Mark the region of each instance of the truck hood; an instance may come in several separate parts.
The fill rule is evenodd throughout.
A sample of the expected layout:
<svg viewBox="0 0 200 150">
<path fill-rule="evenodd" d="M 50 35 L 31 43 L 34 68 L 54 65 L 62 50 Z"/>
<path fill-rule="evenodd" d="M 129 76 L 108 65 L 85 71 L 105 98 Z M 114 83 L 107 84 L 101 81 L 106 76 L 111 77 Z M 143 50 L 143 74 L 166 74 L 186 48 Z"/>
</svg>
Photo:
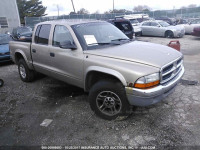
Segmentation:
<svg viewBox="0 0 200 150">
<path fill-rule="evenodd" d="M 114 46 L 107 48 L 94 50 L 90 50 L 84 51 L 85 54 L 92 55 L 97 55 L 103 57 L 108 57 L 113 59 L 117 59 L 129 61 L 143 64 L 160 68 L 168 63 L 169 63 L 182 56 L 182 54 L 174 49 L 173 49 L 169 47 L 157 44 L 150 43 L 148 42 L 134 41 L 132 42 L 120 45 Z"/>
</svg>

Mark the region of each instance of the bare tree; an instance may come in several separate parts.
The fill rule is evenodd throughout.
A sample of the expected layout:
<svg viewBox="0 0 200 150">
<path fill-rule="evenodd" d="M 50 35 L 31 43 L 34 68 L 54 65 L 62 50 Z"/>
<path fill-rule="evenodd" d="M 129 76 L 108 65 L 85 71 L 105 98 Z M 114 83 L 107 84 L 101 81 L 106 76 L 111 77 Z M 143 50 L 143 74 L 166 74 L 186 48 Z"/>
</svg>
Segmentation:
<svg viewBox="0 0 200 150">
<path fill-rule="evenodd" d="M 111 10 L 104 12 L 104 14 L 117 13 L 131 13 L 133 12 L 125 9 L 115 9 L 113 10 L 115 11 Z"/>
<path fill-rule="evenodd" d="M 99 10 L 97 10 L 92 14 L 100 14 Z"/>
<path fill-rule="evenodd" d="M 78 12 L 77 10 L 77 14 L 89 14 L 89 11 L 84 8 L 81 8 Z"/>
<path fill-rule="evenodd" d="M 197 5 L 195 4 L 191 4 L 187 6 L 182 6 L 180 9 L 193 8 L 197 7 Z"/>
<path fill-rule="evenodd" d="M 145 5 L 137 5 L 139 6 L 135 6 L 133 9 L 134 12 L 137 12 L 148 11 L 152 10 L 149 6 Z"/>
<path fill-rule="evenodd" d="M 198 6 L 195 4 L 191 4 L 187 6 L 189 7 L 187 8 L 194 8 Z"/>
</svg>

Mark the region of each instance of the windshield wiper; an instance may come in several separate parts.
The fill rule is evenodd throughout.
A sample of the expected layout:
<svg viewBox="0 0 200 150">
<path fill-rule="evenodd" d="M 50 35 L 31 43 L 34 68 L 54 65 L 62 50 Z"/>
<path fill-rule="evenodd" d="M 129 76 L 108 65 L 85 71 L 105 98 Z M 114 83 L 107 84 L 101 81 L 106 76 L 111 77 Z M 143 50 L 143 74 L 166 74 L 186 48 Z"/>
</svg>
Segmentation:
<svg viewBox="0 0 200 150">
<path fill-rule="evenodd" d="M 112 43 L 106 42 L 108 43 L 94 43 L 88 44 L 88 46 L 95 45 L 108 45 L 112 44 L 117 45 L 121 45 L 118 43 Z"/>
<path fill-rule="evenodd" d="M 130 39 L 122 38 L 118 38 L 120 39 L 115 39 L 110 41 L 118 41 L 129 40 L 130 42 Z"/>
</svg>

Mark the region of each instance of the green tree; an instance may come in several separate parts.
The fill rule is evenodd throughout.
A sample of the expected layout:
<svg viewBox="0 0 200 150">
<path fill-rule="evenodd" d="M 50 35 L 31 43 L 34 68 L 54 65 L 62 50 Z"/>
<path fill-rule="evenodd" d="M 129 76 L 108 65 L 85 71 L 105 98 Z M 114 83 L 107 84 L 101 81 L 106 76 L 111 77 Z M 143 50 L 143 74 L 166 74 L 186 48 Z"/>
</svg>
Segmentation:
<svg viewBox="0 0 200 150">
<path fill-rule="evenodd" d="M 47 7 L 45 7 L 42 5 L 42 1 L 40 0 L 17 0 L 18 10 L 19 10 L 20 20 L 22 24 L 25 24 L 24 18 L 27 17 L 38 17 L 48 15 L 46 14 L 45 13 Z"/>
</svg>

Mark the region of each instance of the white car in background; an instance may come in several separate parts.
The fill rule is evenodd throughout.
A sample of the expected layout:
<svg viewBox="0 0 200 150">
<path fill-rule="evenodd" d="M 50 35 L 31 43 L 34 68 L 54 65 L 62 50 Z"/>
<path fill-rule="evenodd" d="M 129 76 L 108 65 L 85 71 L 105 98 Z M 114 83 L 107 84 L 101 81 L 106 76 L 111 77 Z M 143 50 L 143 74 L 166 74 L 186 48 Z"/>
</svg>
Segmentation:
<svg viewBox="0 0 200 150">
<path fill-rule="evenodd" d="M 183 25 L 185 29 L 185 33 L 187 34 L 191 34 L 192 33 L 194 28 L 200 26 L 200 18 L 198 19 L 193 20 L 187 24 L 183 24 Z"/>
<path fill-rule="evenodd" d="M 149 20 L 149 15 L 147 14 L 132 14 L 128 15 L 117 16 L 114 18 L 121 18 L 128 19 L 131 23 L 134 30 L 134 32 L 136 36 L 141 35 L 141 31 L 142 31 L 139 25 L 140 25 L 140 22 L 147 20 Z"/>
<path fill-rule="evenodd" d="M 185 30 L 183 26 L 172 26 L 170 25 L 166 22 L 159 20 L 148 20 L 150 21 L 145 21 L 140 24 L 140 26 L 142 30 L 142 35 L 152 36 L 156 36 L 172 38 L 175 37 L 183 37 L 185 34 Z"/>
<path fill-rule="evenodd" d="M 137 19 L 129 19 L 129 20 L 131 23 L 134 30 L 135 36 L 140 36 L 142 31 L 141 27 L 138 25 L 140 24 Z"/>
</svg>

